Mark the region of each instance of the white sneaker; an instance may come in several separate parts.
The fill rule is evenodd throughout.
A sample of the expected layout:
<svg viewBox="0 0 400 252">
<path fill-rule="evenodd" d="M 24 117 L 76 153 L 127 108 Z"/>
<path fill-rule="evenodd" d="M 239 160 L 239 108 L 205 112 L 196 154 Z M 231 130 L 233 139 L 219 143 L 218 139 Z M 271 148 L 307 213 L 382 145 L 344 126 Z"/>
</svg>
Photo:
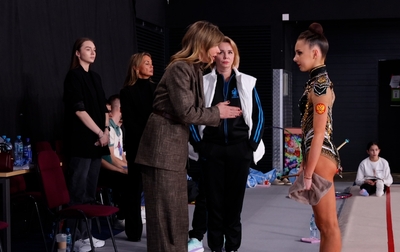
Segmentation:
<svg viewBox="0 0 400 252">
<path fill-rule="evenodd" d="M 141 212 L 142 224 L 145 224 L 146 222 L 146 218 L 145 207 L 143 206 L 141 206 Z"/>
<path fill-rule="evenodd" d="M 285 183 L 278 179 L 275 179 L 272 183 L 272 185 L 284 185 Z"/>
<path fill-rule="evenodd" d="M 104 246 L 105 245 L 105 241 L 103 240 L 96 239 L 95 237 L 92 237 L 93 243 L 95 248 L 99 248 Z M 89 245 L 90 248 L 90 241 L 88 237 L 87 239 L 83 240 L 83 242 Z"/>
<path fill-rule="evenodd" d="M 291 181 L 286 178 L 285 178 L 281 180 L 285 185 L 292 185 L 292 183 L 290 182 Z"/>
<path fill-rule="evenodd" d="M 191 238 L 188 242 L 188 252 L 203 252 L 204 250 L 202 241 L 199 241 L 199 240 L 195 238 Z"/>
<path fill-rule="evenodd" d="M 384 192 L 384 184 L 382 180 L 377 180 L 376 183 L 376 196 L 380 197 L 383 196 Z"/>
<path fill-rule="evenodd" d="M 84 240 L 80 239 L 78 240 L 76 240 L 74 244 L 74 252 L 86 252 L 91 251 L 91 247 L 90 244 L 85 243 Z"/>
</svg>

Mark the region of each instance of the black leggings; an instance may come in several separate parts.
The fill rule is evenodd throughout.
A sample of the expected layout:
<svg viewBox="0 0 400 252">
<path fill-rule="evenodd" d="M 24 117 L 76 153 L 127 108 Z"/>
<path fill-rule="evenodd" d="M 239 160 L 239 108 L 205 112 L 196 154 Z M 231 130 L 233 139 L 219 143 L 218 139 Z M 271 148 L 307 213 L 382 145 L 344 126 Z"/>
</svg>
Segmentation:
<svg viewBox="0 0 400 252">
<path fill-rule="evenodd" d="M 376 193 L 376 185 L 370 185 L 365 183 L 360 186 L 360 189 L 364 189 L 369 193 L 367 194 L 371 195 Z M 387 188 L 387 187 L 388 186 L 384 185 L 384 189 L 383 190 L 385 194 Z M 371 179 L 372 181 L 376 181 L 377 180 Z"/>
</svg>

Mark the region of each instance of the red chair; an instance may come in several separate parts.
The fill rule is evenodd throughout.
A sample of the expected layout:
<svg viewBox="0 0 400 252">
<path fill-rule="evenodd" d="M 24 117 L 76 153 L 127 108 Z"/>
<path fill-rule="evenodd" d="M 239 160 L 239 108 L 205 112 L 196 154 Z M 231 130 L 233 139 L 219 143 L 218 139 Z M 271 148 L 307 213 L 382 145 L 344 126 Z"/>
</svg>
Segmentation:
<svg viewBox="0 0 400 252">
<path fill-rule="evenodd" d="M 72 247 L 74 247 L 76 230 L 77 232 L 78 221 L 85 221 L 89 234 L 92 251 L 95 251 L 92 238 L 91 231 L 89 228 L 89 220 L 98 217 L 105 217 L 108 225 L 115 252 L 117 252 L 117 248 L 111 226 L 109 217 L 119 211 L 117 207 L 102 205 L 83 204 L 68 206 L 70 199 L 69 193 L 67 188 L 64 175 L 57 154 L 53 151 L 42 151 L 38 153 L 38 167 L 42 183 L 45 198 L 47 203 L 47 207 L 50 211 L 56 224 L 55 233 L 58 233 L 60 222 L 65 219 L 75 219 L 75 229 L 73 232 L 73 236 Z M 53 239 L 52 251 L 54 251 L 55 239 Z"/>
<path fill-rule="evenodd" d="M 10 177 L 10 200 L 12 208 L 22 206 L 23 209 L 27 210 L 27 206 L 29 206 L 25 204 L 30 204 L 34 206 L 38 220 L 44 242 L 45 250 L 48 251 L 45 233 L 44 233 L 42 221 L 38 205 L 38 203 L 43 202 L 42 192 L 36 191 L 27 191 L 26 183 L 24 175 L 18 175 L 16 176 Z"/>
<path fill-rule="evenodd" d="M 9 225 L 8 224 L 8 223 L 1 221 L 0 222 L 0 230 L 6 229 Z M 1 243 L 1 239 L 0 241 L 0 252 L 4 252 L 3 251 Z"/>
</svg>

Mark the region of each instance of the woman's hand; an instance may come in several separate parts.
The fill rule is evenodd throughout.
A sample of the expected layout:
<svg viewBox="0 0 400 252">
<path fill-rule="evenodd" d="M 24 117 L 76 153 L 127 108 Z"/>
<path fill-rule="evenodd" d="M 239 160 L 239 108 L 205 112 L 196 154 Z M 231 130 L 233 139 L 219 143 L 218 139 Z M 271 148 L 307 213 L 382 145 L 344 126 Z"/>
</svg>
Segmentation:
<svg viewBox="0 0 400 252">
<path fill-rule="evenodd" d="M 242 115 L 242 110 L 238 107 L 233 106 L 229 106 L 230 101 L 224 101 L 226 102 L 221 102 L 216 105 L 218 108 L 220 112 L 220 118 L 223 119 L 231 118 L 235 118 Z"/>
<path fill-rule="evenodd" d="M 310 190 L 311 188 L 312 182 L 312 178 L 308 179 L 309 178 L 304 177 L 304 184 L 305 190 Z"/>
<path fill-rule="evenodd" d="M 108 145 L 109 141 L 109 137 L 108 130 L 106 134 L 106 132 L 100 132 L 99 134 L 99 138 L 97 142 L 94 144 L 97 146 L 103 147 Z"/>
<path fill-rule="evenodd" d="M 301 163 L 300 167 L 300 171 L 298 172 L 303 172 L 304 187 L 305 190 L 309 190 L 311 189 L 312 179 L 312 174 L 311 176 L 306 174 L 306 170 L 304 166 L 303 167 L 303 163 Z"/>
<path fill-rule="evenodd" d="M 365 184 L 374 185 L 375 185 L 376 182 L 368 179 L 367 178 L 364 182 Z"/>
</svg>

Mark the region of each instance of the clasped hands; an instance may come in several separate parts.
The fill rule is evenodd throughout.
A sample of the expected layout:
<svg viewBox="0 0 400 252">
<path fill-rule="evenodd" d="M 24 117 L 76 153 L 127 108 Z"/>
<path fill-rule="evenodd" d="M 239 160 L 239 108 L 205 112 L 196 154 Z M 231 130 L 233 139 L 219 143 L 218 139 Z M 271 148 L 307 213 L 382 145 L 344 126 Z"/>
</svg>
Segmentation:
<svg viewBox="0 0 400 252">
<path fill-rule="evenodd" d="M 375 185 L 376 183 L 377 182 L 369 179 L 366 179 L 364 182 L 364 184 Z"/>
<path fill-rule="evenodd" d="M 103 147 L 108 145 L 109 141 L 109 134 L 103 133 L 104 134 L 100 137 L 99 138 L 95 143 L 95 146 L 98 146 Z"/>
</svg>

